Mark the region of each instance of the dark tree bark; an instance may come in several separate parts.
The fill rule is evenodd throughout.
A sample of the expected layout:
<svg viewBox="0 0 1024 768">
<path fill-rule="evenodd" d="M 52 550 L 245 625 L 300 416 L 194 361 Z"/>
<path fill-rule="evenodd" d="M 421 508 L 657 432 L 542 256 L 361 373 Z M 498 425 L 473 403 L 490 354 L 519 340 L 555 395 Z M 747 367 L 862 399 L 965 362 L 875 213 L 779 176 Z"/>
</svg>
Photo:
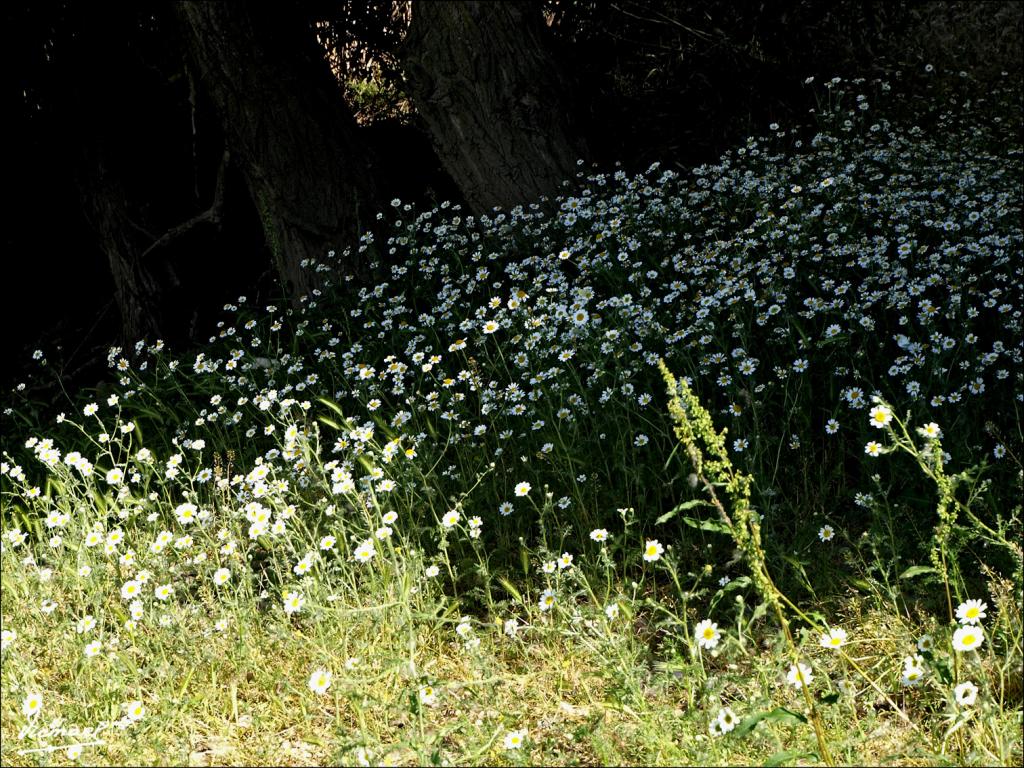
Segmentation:
<svg viewBox="0 0 1024 768">
<path fill-rule="evenodd" d="M 379 204 L 370 155 L 357 134 L 357 128 L 310 29 L 292 3 L 247 1 L 243 2 L 179 2 L 176 6 L 190 57 L 196 64 L 204 87 L 221 118 L 233 161 L 241 168 L 263 223 L 265 236 L 285 290 L 295 301 L 318 283 L 315 275 L 299 266 L 304 259 L 322 260 L 328 250 L 356 246 L 359 233 L 369 228 Z M 365 265 L 354 263 L 344 266 L 358 271 Z"/>
<path fill-rule="evenodd" d="M 142 9 L 124 5 L 58 4 L 32 18 L 33 26 L 24 32 L 20 59 L 26 62 L 19 119 L 50 158 L 54 158 L 73 185 L 82 223 L 94 234 L 98 254 L 82 244 L 84 232 L 75 232 L 66 212 L 49 212 L 69 232 L 78 249 L 66 257 L 80 263 L 101 256 L 109 268 L 110 281 L 94 276 L 98 270 L 76 271 L 74 294 L 111 296 L 121 316 L 120 341 L 126 346 L 144 338 L 161 337 L 172 343 L 187 341 L 187 317 L 196 320 L 202 291 L 189 276 L 190 261 L 205 251 L 192 233 L 207 234 L 221 229 L 227 157 L 223 152 L 212 194 L 208 190 L 222 137 L 213 129 L 209 163 L 189 139 L 189 104 L 182 87 L 180 46 L 172 43 L 173 20 L 167 18 L 167 5 L 157 4 Z M 200 279 L 209 283 L 209 261 Z"/>
<path fill-rule="evenodd" d="M 150 231 L 162 227 L 154 213 L 149 174 L 157 169 L 152 160 L 154 147 L 144 139 L 147 133 L 145 89 L 149 83 L 141 74 L 143 66 L 134 49 L 140 40 L 134 14 L 110 9 L 73 17 L 68 23 L 75 33 L 65 32 L 57 51 L 63 93 L 55 93 L 57 125 L 65 140 L 83 214 L 107 260 L 114 287 L 114 300 L 121 318 L 121 342 L 126 346 L 144 338 L 165 337 L 169 329 L 162 307 L 166 291 L 179 283 L 172 265 L 162 258 L 143 259 L 143 254 L 156 238 Z"/>
<path fill-rule="evenodd" d="M 141 257 L 143 250 L 152 239 L 142 232 L 137 219 L 131 215 L 131 204 L 117 173 L 112 170 L 98 144 L 84 145 L 78 180 L 85 217 L 95 232 L 100 246 L 106 255 L 114 282 L 115 300 L 120 313 L 122 342 L 127 345 L 144 338 L 154 339 L 166 335 L 161 309 L 163 287 L 160 280 Z M 170 278 L 176 280 L 170 266 L 166 265 Z"/>
<path fill-rule="evenodd" d="M 479 213 L 496 206 L 508 207 L 554 193 L 562 181 L 574 176 L 577 158 L 585 157 L 584 141 L 572 131 L 568 114 L 571 89 L 564 73 L 546 47 L 542 17 L 537 3 L 519 1 L 450 0 L 418 0 L 414 3 L 411 26 L 400 53 L 413 103 L 429 129 L 439 157 L 473 209 Z"/>
</svg>

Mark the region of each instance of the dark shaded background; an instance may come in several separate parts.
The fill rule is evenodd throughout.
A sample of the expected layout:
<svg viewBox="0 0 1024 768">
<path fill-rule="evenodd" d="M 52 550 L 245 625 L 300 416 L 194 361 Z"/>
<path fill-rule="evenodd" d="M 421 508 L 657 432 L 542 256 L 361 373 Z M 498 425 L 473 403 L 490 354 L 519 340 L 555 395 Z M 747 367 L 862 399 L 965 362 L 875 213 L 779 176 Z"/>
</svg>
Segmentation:
<svg viewBox="0 0 1024 768">
<path fill-rule="evenodd" d="M 181 46 L 169 22 L 169 2 L 138 5 L 13 2 L 4 9 L 2 107 L 8 151 L 3 233 L 2 342 L 4 389 L 19 381 L 32 350 L 40 347 L 70 383 L 95 383 L 103 374 L 105 349 L 118 341 L 121 327 L 107 260 L 84 212 L 80 179 L 84 146 L 93 140 L 117 148 L 127 195 L 154 238 L 210 204 L 223 142 L 219 126 L 181 71 Z M 573 124 L 585 130 L 592 160 L 605 169 L 619 161 L 628 172 L 658 161 L 678 168 L 714 159 L 729 146 L 777 121 L 786 126 L 805 121 L 814 99 L 804 80 L 921 72 L 927 62 L 939 69 L 966 70 L 981 83 L 1010 67 L 1020 77 L 1021 2 L 804 2 L 793 0 L 760 3 L 636 1 L 616 3 L 549 0 L 535 7 L 546 14 L 547 45 L 574 80 Z M 361 136 L 379 154 L 378 181 L 385 195 L 430 204 L 459 196 L 458 188 L 441 168 L 421 119 L 409 105 L 393 55 L 402 38 L 401 24 L 388 26 L 393 3 L 316 2 L 295 10 L 320 34 L 326 56 L 343 57 L 338 91 L 359 118 Z M 223 226 L 215 231 L 198 230 L 156 256 L 172 263 L 181 285 L 167 295 L 169 342 L 178 349 L 204 341 L 214 327 L 221 306 L 241 294 L 269 299 L 277 293 L 258 215 L 235 170 L 227 174 Z"/>
</svg>

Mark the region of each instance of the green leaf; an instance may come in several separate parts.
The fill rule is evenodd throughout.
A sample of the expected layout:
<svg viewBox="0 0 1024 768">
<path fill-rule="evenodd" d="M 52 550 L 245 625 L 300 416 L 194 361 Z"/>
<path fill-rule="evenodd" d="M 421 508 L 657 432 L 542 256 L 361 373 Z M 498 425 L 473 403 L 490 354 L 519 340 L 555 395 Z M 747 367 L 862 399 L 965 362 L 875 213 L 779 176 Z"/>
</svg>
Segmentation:
<svg viewBox="0 0 1024 768">
<path fill-rule="evenodd" d="M 768 608 L 768 602 L 761 602 L 756 605 L 754 610 L 751 615 L 751 617 L 747 624 L 748 628 L 756 621 L 762 618 L 767 614 Z"/>
<path fill-rule="evenodd" d="M 937 573 L 936 568 L 929 566 L 912 566 L 903 572 L 899 577 L 901 579 L 908 579 L 919 575 L 928 574 L 933 574 Z"/>
<path fill-rule="evenodd" d="M 730 581 L 724 586 L 720 588 L 719 593 L 723 594 L 732 591 L 750 586 L 752 580 L 747 576 L 740 576 L 735 579 Z"/>
<path fill-rule="evenodd" d="M 106 497 L 94 488 L 90 490 L 90 494 L 94 501 L 97 510 L 103 515 L 105 515 L 108 507 Z"/>
<path fill-rule="evenodd" d="M 666 522 L 676 516 L 679 512 L 693 508 L 702 505 L 708 505 L 708 502 L 701 499 L 694 499 L 679 504 L 671 510 L 656 519 L 656 524 L 660 524 Z"/>
<path fill-rule="evenodd" d="M 343 429 L 341 425 L 325 416 L 318 416 L 318 421 L 339 431 Z"/>
<path fill-rule="evenodd" d="M 818 754 L 814 752 L 808 752 L 800 750 L 788 750 L 773 754 L 762 764 L 765 766 L 781 766 L 792 760 L 801 759 L 814 758 L 816 762 L 819 758 Z"/>
<path fill-rule="evenodd" d="M 322 397 L 318 397 L 318 401 L 325 405 L 332 410 L 343 420 L 345 419 L 344 413 L 339 405 L 329 399 Z"/>
<path fill-rule="evenodd" d="M 788 725 L 794 725 L 807 722 L 806 716 L 780 706 L 772 710 L 755 714 L 742 720 L 733 733 L 738 736 L 749 734 L 761 721 L 776 722 Z"/>
<path fill-rule="evenodd" d="M 656 524 L 661 524 L 666 522 L 676 516 L 676 510 L 672 510 L 658 517 L 655 521 Z"/>
<path fill-rule="evenodd" d="M 872 583 L 864 579 L 855 577 L 851 577 L 846 580 L 850 585 L 865 593 L 869 593 L 873 591 Z"/>
<path fill-rule="evenodd" d="M 751 586 L 751 579 L 747 576 L 741 576 L 731 581 L 716 592 L 711 600 L 710 607 L 712 609 L 716 606 L 724 596 L 730 592 Z"/>
<path fill-rule="evenodd" d="M 503 576 L 497 576 L 498 581 L 518 603 L 525 605 L 526 604 L 521 593 L 516 588 L 508 579 Z"/>
<path fill-rule="evenodd" d="M 183 683 L 178 691 L 177 698 L 180 700 L 184 693 L 195 672 L 197 667 L 192 666 L 189 670 L 187 674 Z"/>
<path fill-rule="evenodd" d="M 942 681 L 944 683 L 948 685 L 952 684 L 953 678 L 948 659 L 939 657 L 932 660 L 933 666 L 938 676 Z"/>
<path fill-rule="evenodd" d="M 823 614 L 817 611 L 809 610 L 804 613 L 806 617 L 814 621 L 823 626 L 828 626 L 829 622 Z"/>
<path fill-rule="evenodd" d="M 676 442 L 665 463 L 662 471 L 667 471 L 681 443 Z"/>
<path fill-rule="evenodd" d="M 810 560 L 804 560 L 792 555 L 782 555 L 782 559 L 794 567 L 798 571 L 802 572 L 805 567 L 810 564 Z"/>
<path fill-rule="evenodd" d="M 683 522 L 690 527 L 706 531 L 720 533 L 727 535 L 731 535 L 731 530 L 726 524 L 718 520 L 700 520 L 689 517 L 684 517 Z"/>
</svg>

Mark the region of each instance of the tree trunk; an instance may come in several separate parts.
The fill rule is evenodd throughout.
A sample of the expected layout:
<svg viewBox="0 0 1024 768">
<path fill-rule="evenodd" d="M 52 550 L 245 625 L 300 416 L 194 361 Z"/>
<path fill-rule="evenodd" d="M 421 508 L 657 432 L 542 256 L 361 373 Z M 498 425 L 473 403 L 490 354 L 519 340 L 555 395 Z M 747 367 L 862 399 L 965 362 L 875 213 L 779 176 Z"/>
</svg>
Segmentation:
<svg viewBox="0 0 1024 768">
<path fill-rule="evenodd" d="M 78 16 L 77 34 L 67 35 L 57 47 L 58 67 L 53 79 L 63 85 L 63 97 L 58 96 L 55 117 L 66 146 L 74 150 L 68 155 L 85 218 L 107 260 L 113 280 L 114 299 L 121 318 L 121 341 L 125 347 L 141 339 L 165 338 L 170 329 L 162 307 L 166 289 L 177 284 L 175 269 L 164 259 L 143 259 L 143 254 L 155 237 L 148 231 L 156 226 L 155 199 L 144 180 L 153 169 L 150 145 L 134 138 L 146 134 L 147 122 L 139 117 L 152 103 L 142 91 L 149 82 L 141 74 L 141 64 L 132 50 L 140 41 L 132 12 L 106 7 Z M 166 178 L 159 182 L 168 187 Z"/>
<path fill-rule="evenodd" d="M 142 250 L 150 239 L 140 232 L 138 223 L 130 213 L 127 195 L 117 175 L 110 168 L 96 145 L 84 149 L 82 165 L 79 170 L 78 181 L 85 217 L 96 233 L 100 246 L 107 256 L 114 283 L 115 300 L 121 316 L 121 330 L 122 342 L 126 346 L 144 338 L 155 339 L 166 335 L 161 311 L 162 291 L 161 283 L 141 258 Z"/>
<path fill-rule="evenodd" d="M 295 301 L 319 283 L 315 275 L 300 265 L 309 258 L 322 261 L 328 250 L 351 246 L 356 260 L 358 234 L 369 227 L 379 206 L 371 159 L 311 31 L 290 3 L 237 2 L 181 2 L 176 5 L 189 54 L 197 66 L 201 80 L 221 118 L 233 160 L 241 168 L 262 220 L 264 233 L 285 291 Z M 355 261 L 345 267 L 357 270 L 365 266 Z"/>
<path fill-rule="evenodd" d="M 542 18 L 538 4 L 518 1 L 448 0 L 418 0 L 414 5 L 411 25 L 400 54 L 414 105 L 428 126 L 440 160 L 462 191 L 470 207 L 480 213 L 496 206 L 509 207 L 555 193 L 561 182 L 574 176 L 577 159 L 585 156 L 585 145 L 571 129 L 568 114 L 570 86 L 545 44 Z"/>
</svg>

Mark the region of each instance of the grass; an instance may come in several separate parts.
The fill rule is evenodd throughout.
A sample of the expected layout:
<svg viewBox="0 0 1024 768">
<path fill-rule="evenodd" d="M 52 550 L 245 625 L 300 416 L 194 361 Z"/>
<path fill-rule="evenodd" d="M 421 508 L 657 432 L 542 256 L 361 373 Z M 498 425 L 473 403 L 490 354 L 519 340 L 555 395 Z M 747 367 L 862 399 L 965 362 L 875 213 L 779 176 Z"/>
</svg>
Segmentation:
<svg viewBox="0 0 1024 768">
<path fill-rule="evenodd" d="M 177 644 L 162 638 L 157 649 L 134 637 L 135 653 L 121 647 L 90 662 L 90 675 L 81 671 L 81 643 L 73 642 L 27 654 L 24 663 L 79 671 L 76 675 L 51 675 L 46 709 L 62 713 L 67 724 L 93 724 L 116 715 L 103 711 L 123 671 L 134 667 L 147 692 L 147 716 L 126 731 L 105 732 L 103 750 L 92 753 L 108 763 L 237 764 L 353 764 L 361 747 L 377 762 L 430 763 L 445 759 L 468 763 L 750 764 L 788 753 L 816 753 L 813 733 L 796 718 L 804 711 L 802 697 L 784 682 L 784 649 L 741 621 L 721 646 L 700 660 L 649 665 L 643 640 L 609 631 L 538 625 L 511 639 L 494 626 L 473 627 L 481 645 L 470 651 L 453 638 L 453 621 L 419 619 L 413 627 L 403 627 L 399 610 L 321 611 L 307 629 L 267 620 L 265 616 L 241 614 L 238 626 L 198 643 L 179 636 Z M 896 694 L 896 710 L 865 683 L 851 679 L 849 693 L 820 708 L 833 755 L 839 763 L 931 764 L 954 760 L 957 747 L 972 746 L 960 759 L 983 764 L 1011 764 L 1019 753 L 1018 722 L 1013 712 L 1001 707 L 992 656 L 982 656 L 968 663 L 971 678 L 986 686 L 990 703 L 967 717 L 936 690 Z M 917 627 L 889 612 L 851 616 L 850 657 L 888 691 L 898 684 L 900 656 L 913 652 Z M 715 738 L 708 735 L 709 716 L 728 704 L 740 718 L 785 708 L 791 712 L 759 724 L 748 736 Z M 832 652 L 815 648 L 815 636 L 801 638 L 817 674 L 841 679 L 851 672 Z M 35 744 L 7 740 L 5 763 L 65 762 L 61 753 L 20 755 L 17 751 Z M 318 667 L 334 670 L 334 680 L 324 697 L 311 693 L 304 683 Z M 528 729 L 527 747 L 520 753 L 503 749 L 503 738 L 510 730 Z M 425 683 L 436 686 L 437 704 L 429 708 L 418 703 L 418 692 Z M 938 737 L 960 722 L 959 729 L 946 740 Z M 25 633 L 47 629 L 28 624 Z"/>
<path fill-rule="evenodd" d="M 329 262 L 308 265 L 322 286 L 295 307 L 234 302 L 206 349 L 184 356 L 153 340 L 109 352 L 116 383 L 48 408 L 59 364 L 38 353 L 39 372 L 10 393 L 2 474 L 2 757 L 4 764 L 750 764 L 1019 764 L 1021 760 L 1021 316 L 1019 91 L 1012 82 L 981 95 L 969 77 L 925 72 L 913 83 L 829 82 L 815 126 L 774 127 L 711 165 L 685 173 L 582 173 L 559 200 L 473 218 L 448 205 L 420 213 L 396 200 L 389 239 L 359 245 L 378 259 L 379 282 L 355 288 Z"/>
</svg>

